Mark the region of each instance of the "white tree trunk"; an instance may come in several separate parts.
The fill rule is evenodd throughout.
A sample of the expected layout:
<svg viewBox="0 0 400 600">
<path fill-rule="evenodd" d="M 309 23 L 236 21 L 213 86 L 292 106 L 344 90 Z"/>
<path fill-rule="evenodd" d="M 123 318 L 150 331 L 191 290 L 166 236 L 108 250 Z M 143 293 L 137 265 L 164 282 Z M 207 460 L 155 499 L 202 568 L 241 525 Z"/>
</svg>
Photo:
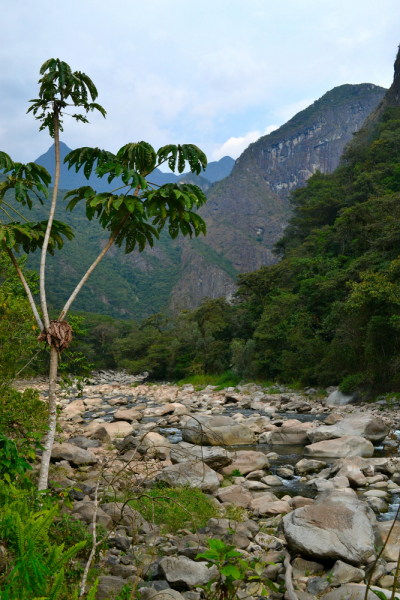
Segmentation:
<svg viewBox="0 0 400 600">
<path fill-rule="evenodd" d="M 44 450 L 42 456 L 38 487 L 38 491 L 47 489 L 48 485 L 48 478 L 50 461 L 55 434 L 57 420 L 56 397 L 56 389 L 58 365 L 58 354 L 57 349 L 53 346 L 50 347 L 50 362 L 49 385 L 49 422 L 48 420 L 49 429 L 46 435 L 44 444 Z"/>
</svg>

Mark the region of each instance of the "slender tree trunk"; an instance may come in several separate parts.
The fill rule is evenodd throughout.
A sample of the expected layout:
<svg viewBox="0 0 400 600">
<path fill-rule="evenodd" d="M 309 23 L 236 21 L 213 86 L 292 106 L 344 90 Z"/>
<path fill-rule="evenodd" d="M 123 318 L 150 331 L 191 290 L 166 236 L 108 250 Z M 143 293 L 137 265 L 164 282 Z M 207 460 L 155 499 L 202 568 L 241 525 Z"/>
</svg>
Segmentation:
<svg viewBox="0 0 400 600">
<path fill-rule="evenodd" d="M 47 489 L 48 485 L 48 479 L 49 467 L 53 443 L 55 434 L 57 418 L 56 401 L 56 389 L 58 365 L 58 354 L 57 350 L 54 346 L 50 346 L 50 362 L 49 385 L 49 429 L 46 435 L 42 457 L 38 486 L 38 491 Z"/>
<path fill-rule="evenodd" d="M 59 135 L 59 120 L 57 112 L 55 112 L 54 121 L 54 133 L 55 155 L 55 173 L 52 200 L 49 217 L 42 249 L 40 267 L 40 293 L 41 305 L 45 329 L 49 327 L 49 320 L 46 297 L 45 286 L 45 272 L 47 252 L 50 235 L 55 213 L 60 173 L 60 158 Z"/>
<path fill-rule="evenodd" d="M 50 349 L 49 395 L 49 411 L 48 430 L 45 439 L 40 471 L 38 486 L 38 490 L 42 490 L 47 489 L 48 481 L 49 466 L 56 427 L 57 418 L 56 405 L 56 395 L 55 391 L 57 379 L 58 363 L 58 356 L 57 349 L 51 344 Z M 60 173 L 59 123 L 58 113 L 55 110 L 54 121 L 55 165 L 55 174 L 52 200 L 49 217 L 42 249 L 40 268 L 40 295 L 42 311 L 44 323 L 44 328 L 47 329 L 50 323 L 48 313 L 45 289 L 45 271 L 47 251 L 52 225 L 55 213 L 59 181 Z"/>
</svg>

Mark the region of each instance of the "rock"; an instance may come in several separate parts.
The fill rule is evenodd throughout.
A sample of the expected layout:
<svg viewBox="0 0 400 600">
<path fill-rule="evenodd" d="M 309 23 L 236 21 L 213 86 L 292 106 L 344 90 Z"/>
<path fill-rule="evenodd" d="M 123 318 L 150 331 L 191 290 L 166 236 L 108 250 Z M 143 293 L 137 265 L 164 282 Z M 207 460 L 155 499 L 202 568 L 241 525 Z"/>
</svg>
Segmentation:
<svg viewBox="0 0 400 600">
<path fill-rule="evenodd" d="M 164 588 L 155 587 L 154 583 L 155 584 L 168 583 L 166 582 L 161 581 L 157 582 L 148 582 L 143 586 L 140 587 L 140 600 L 150 600 L 153 598 L 156 600 L 184 600 L 186 597 L 176 590 L 169 587 L 169 585 Z"/>
<path fill-rule="evenodd" d="M 329 581 L 326 578 L 320 577 L 309 578 L 307 585 L 307 592 L 313 596 L 319 595 L 329 587 L 330 585 Z"/>
<path fill-rule="evenodd" d="M 304 445 L 308 443 L 309 439 L 307 435 L 308 430 L 312 427 L 312 423 L 308 422 L 302 423 L 299 421 L 291 420 L 285 422 L 278 430 L 274 431 L 269 434 L 268 443 L 274 445 Z"/>
<path fill-rule="evenodd" d="M 110 569 L 111 574 L 114 576 L 121 577 L 124 579 L 126 579 L 136 574 L 138 570 L 136 566 L 130 565 L 116 564 L 118 565 L 113 565 Z"/>
<path fill-rule="evenodd" d="M 117 398 L 108 399 L 107 401 L 110 406 L 112 406 L 124 405 L 128 404 L 128 399 L 125 397 L 119 397 Z"/>
<path fill-rule="evenodd" d="M 294 478 L 294 472 L 292 467 L 284 466 L 276 468 L 276 472 L 277 476 L 282 478 L 285 479 L 289 480 Z"/>
<path fill-rule="evenodd" d="M 343 416 L 336 413 L 331 413 L 324 421 L 325 424 L 328 425 L 334 425 L 343 419 Z"/>
<path fill-rule="evenodd" d="M 264 477 L 267 476 L 267 472 L 263 469 L 259 469 L 259 470 L 252 471 L 245 476 L 246 480 L 250 480 L 259 481 Z M 392 484 L 395 485 L 397 484 Z"/>
<path fill-rule="evenodd" d="M 67 443 L 73 444 L 85 450 L 89 448 L 94 448 L 101 447 L 101 442 L 97 439 L 92 440 L 87 438 L 83 436 L 78 436 L 75 438 L 70 438 Z"/>
<path fill-rule="evenodd" d="M 347 417 L 339 421 L 334 425 L 325 425 L 308 430 L 308 437 L 312 443 L 337 438 L 341 438 L 345 436 L 357 436 L 362 437 L 376 444 L 382 442 L 389 432 L 389 427 L 381 418 L 373 416 L 369 413 L 361 413 Z"/>
<path fill-rule="evenodd" d="M 269 486 L 282 486 L 283 484 L 282 480 L 278 477 L 274 475 L 269 475 L 264 477 L 260 480 L 264 483 Z"/>
<path fill-rule="evenodd" d="M 92 465 L 98 462 L 96 457 L 92 453 L 87 450 L 82 449 L 73 444 L 67 443 L 54 443 L 52 450 L 51 459 L 54 461 L 65 460 L 76 466 L 83 465 Z"/>
<path fill-rule="evenodd" d="M 250 504 L 249 509 L 257 516 L 262 516 L 271 517 L 280 514 L 287 514 L 292 511 L 289 503 L 283 500 L 277 500 L 271 499 L 271 495 L 273 498 L 273 494 L 265 493 L 257 498 L 253 499 Z"/>
<path fill-rule="evenodd" d="M 96 600 L 108 600 L 111 598 L 115 598 L 121 591 L 126 582 L 123 578 L 114 576 L 100 576 L 96 596 Z"/>
<path fill-rule="evenodd" d="M 314 504 L 297 509 L 282 518 L 283 532 L 291 550 L 302 555 L 317 558 L 323 561 L 336 560 L 342 560 L 357 566 L 365 563 L 369 557 L 375 556 L 375 536 L 368 509 L 363 503 L 354 496 L 345 497 L 341 492 L 331 495 L 325 493 L 318 496 Z"/>
<path fill-rule="evenodd" d="M 353 403 L 357 397 L 354 395 L 346 395 L 342 393 L 338 390 L 336 390 L 330 393 L 328 397 L 325 401 L 326 406 L 342 406 Z"/>
<path fill-rule="evenodd" d="M 292 561 L 293 575 L 294 578 L 313 575 L 322 574 L 324 571 L 324 566 L 320 563 L 303 559 L 304 558 L 297 557 Z"/>
<path fill-rule="evenodd" d="M 253 451 L 238 451 L 229 453 L 233 461 L 230 465 L 223 468 L 221 472 L 225 475 L 230 475 L 235 470 L 239 470 L 243 476 L 253 471 L 265 469 L 269 469 L 269 461 L 264 453 Z"/>
<path fill-rule="evenodd" d="M 291 505 L 293 509 L 299 508 L 313 504 L 314 504 L 314 499 L 304 497 L 300 496 L 296 496 L 291 499 L 290 504 Z"/>
<path fill-rule="evenodd" d="M 128 538 L 120 536 L 115 536 L 117 537 L 112 537 L 108 538 L 107 542 L 109 547 L 111 547 L 119 549 L 124 552 L 127 552 L 130 547 L 130 542 Z"/>
<path fill-rule="evenodd" d="M 105 423 L 101 426 L 104 427 L 111 438 L 125 437 L 133 433 L 134 428 L 131 424 L 126 421 L 117 421 L 119 422 Z"/>
<path fill-rule="evenodd" d="M 74 515 L 78 516 L 79 520 L 83 521 L 89 525 L 93 523 L 94 507 L 94 502 L 89 501 L 87 502 L 83 501 L 74 503 L 73 512 Z M 96 515 L 96 522 L 101 524 L 107 529 L 111 529 L 112 525 L 112 520 L 108 514 L 99 507 L 98 507 Z"/>
<path fill-rule="evenodd" d="M 92 439 L 101 441 L 103 444 L 107 444 L 111 443 L 111 438 L 109 434 L 106 429 L 102 426 L 96 428 L 94 432 L 92 433 L 91 438 Z"/>
<path fill-rule="evenodd" d="M 328 592 L 323 596 L 323 600 L 364 600 L 365 596 L 366 589 L 366 585 L 353 583 L 354 584 L 346 584 L 339 587 Z M 389 600 L 391 596 L 391 592 L 387 590 L 374 586 L 372 588 L 368 594 L 367 600 L 377 600 L 377 595 L 371 590 L 376 590 L 383 593 Z"/>
<path fill-rule="evenodd" d="M 111 518 L 114 528 L 118 525 L 129 528 L 130 532 L 149 533 L 152 531 L 151 525 L 145 520 L 139 512 L 121 502 L 112 502 L 103 504 L 99 507 Z"/>
<path fill-rule="evenodd" d="M 285 542 L 279 538 L 269 534 L 260 532 L 256 535 L 254 539 L 255 543 L 263 548 L 271 550 L 280 551 L 285 546 Z"/>
<path fill-rule="evenodd" d="M 191 488 L 198 488 L 207 493 L 213 493 L 220 487 L 219 479 L 216 472 L 202 462 L 190 461 L 166 467 L 153 478 L 153 482 L 163 482 L 172 487 L 183 487 L 188 486 Z"/>
<path fill-rule="evenodd" d="M 236 422 L 234 419 L 226 416 L 201 416 L 188 419 L 185 424 L 182 430 L 182 436 L 184 441 L 200 445 L 222 446 L 249 445 L 254 444 L 256 440 L 254 432 L 246 426 Z"/>
<path fill-rule="evenodd" d="M 383 553 L 382 558 L 389 562 L 397 562 L 398 557 L 400 552 L 400 521 L 396 521 L 394 525 L 393 529 L 388 542 Z M 393 524 L 393 520 L 389 520 L 387 521 L 379 522 L 378 525 L 379 532 L 382 538 L 383 544 L 386 540 L 389 532 Z"/>
<path fill-rule="evenodd" d="M 241 507 L 246 508 L 248 507 L 253 498 L 252 494 L 244 487 L 240 485 L 232 485 L 224 488 L 220 488 L 217 493 L 217 498 L 222 502 L 232 503 L 233 505 Z"/>
<path fill-rule="evenodd" d="M 159 574 L 165 578 L 172 588 L 179 590 L 186 590 L 195 587 L 205 585 L 213 578 L 218 575 L 218 570 L 215 566 L 208 568 L 204 562 L 195 562 L 184 556 L 177 557 L 166 557 L 161 560 L 159 564 Z"/>
<path fill-rule="evenodd" d="M 311 458 L 317 457 L 322 458 L 341 458 L 358 456 L 367 457 L 372 457 L 374 450 L 373 444 L 368 440 L 362 437 L 354 436 L 349 435 L 341 438 L 326 440 L 322 441 L 306 446 L 304 450 L 304 455 Z"/>
<path fill-rule="evenodd" d="M 160 434 L 153 431 L 150 431 L 142 438 L 139 447 L 138 445 L 138 450 L 140 454 L 149 457 L 159 456 L 159 457 L 164 460 L 166 459 L 159 454 L 164 454 L 168 448 L 168 452 L 172 445 L 170 441 L 164 436 Z"/>
<path fill-rule="evenodd" d="M 326 467 L 326 463 L 321 461 L 316 460 L 302 459 L 295 465 L 295 471 L 297 475 L 302 475 L 306 474 L 320 471 Z"/>
<path fill-rule="evenodd" d="M 174 464 L 196 460 L 199 460 L 203 462 L 213 469 L 219 469 L 231 464 L 233 460 L 225 448 L 193 445 L 182 441 L 181 443 L 173 445 L 170 455 L 170 461 Z"/>
<path fill-rule="evenodd" d="M 121 421 L 119 420 L 131 422 L 132 421 L 139 421 L 143 418 L 143 413 L 139 411 L 134 408 L 129 408 L 131 409 L 121 409 L 116 411 L 113 416 L 114 421 Z"/>
<path fill-rule="evenodd" d="M 331 584 L 335 586 L 339 585 L 353 582 L 357 583 L 362 582 L 365 576 L 365 572 L 361 569 L 357 568 L 342 561 L 338 560 L 335 564 L 331 573 Z"/>
<path fill-rule="evenodd" d="M 361 457 L 353 457 L 351 458 L 344 458 L 335 462 L 332 468 L 332 474 L 335 473 L 340 476 L 346 476 L 353 487 L 364 487 L 367 481 L 363 471 L 371 468 L 368 461 Z"/>
<path fill-rule="evenodd" d="M 63 417 L 69 419 L 70 419 L 76 416 L 80 415 L 86 411 L 85 406 L 83 401 L 78 399 L 73 401 L 64 408 L 63 413 Z"/>
</svg>

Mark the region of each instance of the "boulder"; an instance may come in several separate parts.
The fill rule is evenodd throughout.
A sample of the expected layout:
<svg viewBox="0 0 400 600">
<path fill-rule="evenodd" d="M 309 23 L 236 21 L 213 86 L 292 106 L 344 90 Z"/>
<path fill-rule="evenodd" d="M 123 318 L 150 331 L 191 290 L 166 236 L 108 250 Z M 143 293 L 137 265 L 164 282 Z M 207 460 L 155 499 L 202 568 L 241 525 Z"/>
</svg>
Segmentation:
<svg viewBox="0 0 400 600">
<path fill-rule="evenodd" d="M 288 420 L 280 427 L 275 431 L 273 431 L 269 434 L 268 443 L 274 445 L 303 445 L 308 444 L 309 440 L 307 433 L 312 426 L 312 423 L 308 422 L 303 423 L 296 420 Z"/>
<path fill-rule="evenodd" d="M 129 528 L 130 532 L 150 533 L 152 529 L 151 525 L 145 520 L 139 512 L 121 502 L 111 502 L 100 505 L 100 508 L 112 521 L 114 527 L 118 525 Z"/>
<path fill-rule="evenodd" d="M 365 571 L 348 564 L 338 559 L 335 564 L 331 573 L 331 584 L 335 586 L 353 582 L 358 583 L 364 580 L 365 575 Z"/>
<path fill-rule="evenodd" d="M 364 487 L 367 481 L 366 477 L 363 471 L 369 472 L 371 468 L 370 462 L 359 456 L 357 457 L 353 457 L 345 458 L 335 461 L 331 471 L 332 474 L 336 474 L 339 476 L 344 476 L 348 478 L 351 486 L 356 487 Z"/>
<path fill-rule="evenodd" d="M 124 437 L 132 434 L 135 429 L 131 424 L 126 421 L 119 421 L 117 422 L 107 423 L 103 423 L 102 425 L 110 436 L 112 438 Z"/>
<path fill-rule="evenodd" d="M 305 459 L 301 459 L 295 466 L 295 471 L 297 475 L 302 475 L 306 474 L 320 471 L 326 467 L 326 463 L 321 461 Z"/>
<path fill-rule="evenodd" d="M 86 411 L 85 406 L 83 401 L 78 399 L 73 401 L 64 408 L 63 413 L 63 417 L 69 419 L 70 419 L 76 416 L 80 415 Z"/>
<path fill-rule="evenodd" d="M 318 496 L 314 504 L 297 509 L 282 518 L 283 533 L 291 550 L 304 556 L 324 561 L 341 560 L 356 566 L 364 564 L 371 556 L 375 556 L 375 536 L 372 522 L 374 518 L 367 506 L 354 495 L 349 495 L 336 491 L 331 494 L 326 492 Z"/>
<path fill-rule="evenodd" d="M 243 476 L 253 471 L 265 469 L 269 469 L 269 461 L 264 453 L 253 451 L 238 451 L 234 453 L 232 451 L 229 456 L 233 459 L 231 464 L 223 468 L 221 472 L 225 475 L 230 475 L 235 470 L 239 470 Z"/>
<path fill-rule="evenodd" d="M 54 461 L 58 461 L 65 460 L 76 466 L 83 465 L 92 465 L 98 463 L 97 459 L 90 451 L 82 449 L 73 444 L 67 443 L 58 444 L 60 443 L 54 443 L 52 448 L 51 459 Z"/>
<path fill-rule="evenodd" d="M 389 427 L 381 418 L 376 417 L 369 413 L 362 413 L 349 416 L 339 421 L 333 425 L 324 425 L 310 429 L 307 435 L 312 443 L 337 438 L 341 438 L 345 436 L 357 436 L 362 437 L 376 444 L 382 442 L 389 432 Z"/>
<path fill-rule="evenodd" d="M 217 497 L 221 502 L 225 503 L 231 503 L 236 506 L 247 508 L 253 499 L 253 497 L 249 490 L 244 487 L 240 485 L 233 485 L 222 488 L 220 488 L 217 493 Z"/>
<path fill-rule="evenodd" d="M 86 450 L 90 448 L 94 448 L 101 447 L 102 445 L 99 439 L 89 439 L 84 436 L 78 436 L 75 438 L 70 438 L 67 443 L 73 444 L 77 446 L 82 449 Z"/>
<path fill-rule="evenodd" d="M 349 435 L 344 437 L 322 441 L 306 446 L 304 450 L 304 456 L 312 458 L 341 458 L 358 456 L 367 457 L 372 457 L 374 450 L 373 444 L 368 440 L 362 437 Z"/>
<path fill-rule="evenodd" d="M 100 576 L 96 596 L 96 600 L 108 600 L 116 597 L 120 593 L 126 582 L 123 578 L 115 576 Z"/>
<path fill-rule="evenodd" d="M 172 487 L 183 487 L 187 486 L 191 488 L 198 488 L 207 493 L 212 493 L 216 491 L 220 485 L 217 473 L 205 464 L 198 461 L 180 463 L 165 467 L 162 471 L 157 474 L 153 480 L 155 482 L 163 482 Z"/>
<path fill-rule="evenodd" d="M 315 575 L 324 573 L 324 566 L 320 563 L 303 559 L 304 558 L 297 557 L 292 561 L 293 575 L 294 578 Z"/>
<path fill-rule="evenodd" d="M 254 432 L 248 427 L 237 422 L 232 418 L 225 416 L 209 416 L 199 415 L 201 416 L 191 418 L 187 420 L 182 430 L 182 436 L 184 441 L 200 445 L 222 446 L 249 445 L 254 444 L 256 440 Z"/>
<path fill-rule="evenodd" d="M 264 497 L 270 495 L 266 493 L 257 498 L 253 499 L 250 504 L 249 509 L 257 516 L 261 516 L 272 517 L 276 515 L 285 514 L 285 515 L 291 512 L 291 508 L 288 502 L 282 500 L 278 500 L 273 501 L 269 498 Z"/>
<path fill-rule="evenodd" d="M 267 475 L 269 476 L 262 477 L 261 481 L 265 484 L 272 487 L 277 486 L 282 486 L 283 484 L 282 480 L 277 476 L 273 475 Z"/>
<path fill-rule="evenodd" d="M 107 444 L 111 443 L 111 438 L 106 429 L 102 426 L 98 426 L 91 435 L 91 439 L 96 440 L 98 440 L 102 443 Z"/>
<path fill-rule="evenodd" d="M 396 521 L 394 525 L 393 529 L 388 542 L 383 553 L 382 558 L 389 562 L 397 562 L 399 556 L 400 550 L 400 522 Z M 378 529 L 382 539 L 383 544 L 386 540 L 390 530 L 393 524 L 393 520 L 387 520 L 389 521 L 378 522 Z"/>
<path fill-rule="evenodd" d="M 170 441 L 164 436 L 160 434 L 153 431 L 151 431 L 142 438 L 139 446 L 138 447 L 139 453 L 148 457 L 152 457 L 161 453 L 167 449 L 169 450 L 172 445 Z"/>
<path fill-rule="evenodd" d="M 359 584 L 353 583 L 343 585 L 328 592 L 323 597 L 324 600 L 365 600 L 366 584 Z M 374 586 L 373 585 L 368 593 L 367 600 L 376 600 L 378 596 L 372 590 L 376 590 L 386 596 L 389 600 L 391 596 L 391 592 L 382 588 Z"/>
<path fill-rule="evenodd" d="M 334 425 L 343 419 L 343 416 L 336 413 L 331 413 L 324 421 L 325 425 Z"/>
<path fill-rule="evenodd" d="M 162 580 L 158 582 L 146 582 L 145 586 L 140 586 L 140 600 L 150 600 L 154 597 L 154 600 L 185 600 L 185 597 L 176 590 L 171 588 L 166 582 Z M 158 589 L 158 584 L 165 583 L 167 589 Z M 156 588 L 155 583 L 157 586 Z"/>
<path fill-rule="evenodd" d="M 75 502 L 72 513 L 80 520 L 84 522 L 89 525 L 93 523 L 93 517 L 95 508 L 94 506 L 94 502 L 90 501 L 84 501 L 80 502 Z M 110 516 L 100 507 L 98 507 L 96 514 L 96 523 L 103 525 L 107 529 L 111 529 L 112 525 L 112 520 Z"/>
<path fill-rule="evenodd" d="M 210 580 L 218 575 L 218 569 L 214 566 L 210 568 L 203 562 L 196 562 L 184 556 L 177 557 L 166 557 L 162 559 L 159 564 L 159 575 L 165 578 L 173 589 L 184 590 L 200 586 L 205 586 Z"/>
<path fill-rule="evenodd" d="M 203 462 L 213 469 L 219 469 L 231 464 L 233 460 L 226 449 L 219 447 L 211 447 L 194 445 L 186 442 L 181 442 L 181 443 L 173 445 L 170 455 L 170 461 L 174 464 L 196 460 L 202 461 Z"/>
<path fill-rule="evenodd" d="M 262 547 L 266 549 L 278 551 L 281 550 L 287 544 L 281 539 L 269 534 L 260 532 L 256 535 L 254 539 L 255 543 Z"/>
<path fill-rule="evenodd" d="M 131 409 L 121 409 L 116 411 L 113 416 L 114 421 L 126 421 L 130 422 L 135 421 L 140 421 L 143 417 L 143 413 L 139 411 L 134 408 L 129 408 Z"/>
</svg>

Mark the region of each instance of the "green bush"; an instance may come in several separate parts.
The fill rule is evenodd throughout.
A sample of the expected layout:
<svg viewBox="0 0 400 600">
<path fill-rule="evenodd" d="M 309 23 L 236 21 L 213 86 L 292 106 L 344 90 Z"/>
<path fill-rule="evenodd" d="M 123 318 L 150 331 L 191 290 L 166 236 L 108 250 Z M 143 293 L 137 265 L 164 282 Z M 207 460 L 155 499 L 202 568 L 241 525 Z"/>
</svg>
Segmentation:
<svg viewBox="0 0 400 600">
<path fill-rule="evenodd" d="M 19 451 L 27 457 L 33 459 L 35 458 L 34 450 L 40 446 L 39 443 L 47 429 L 48 413 L 48 408 L 47 403 L 40 400 L 38 390 L 27 389 L 22 393 L 8 386 L 6 387 L 0 387 L 0 433 L 14 440 Z"/>
<path fill-rule="evenodd" d="M 209 519 L 215 517 L 219 517 L 219 511 L 211 499 L 204 494 L 199 489 L 186 487 L 180 488 L 170 488 L 160 485 L 146 492 L 145 496 L 135 501 L 130 501 L 130 505 L 141 513 L 146 520 L 152 522 L 154 513 L 154 520 L 157 525 L 163 525 L 167 532 L 175 533 L 182 528 L 187 528 L 193 531 L 206 525 Z"/>
<path fill-rule="evenodd" d="M 359 375 L 349 375 L 343 379 L 339 386 L 339 390 L 344 394 L 351 394 L 356 391 L 359 387 L 363 385 L 364 381 L 363 377 Z"/>
</svg>

